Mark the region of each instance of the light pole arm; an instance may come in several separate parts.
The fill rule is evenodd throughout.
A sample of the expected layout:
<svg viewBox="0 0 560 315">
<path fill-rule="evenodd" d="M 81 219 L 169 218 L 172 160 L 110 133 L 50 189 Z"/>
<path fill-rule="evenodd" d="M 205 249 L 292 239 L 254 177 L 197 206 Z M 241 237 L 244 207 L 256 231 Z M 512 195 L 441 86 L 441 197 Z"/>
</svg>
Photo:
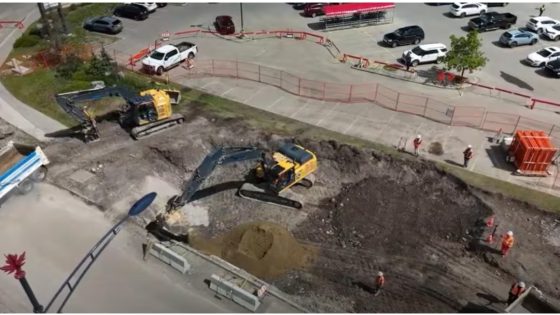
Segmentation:
<svg viewBox="0 0 560 315">
<path fill-rule="evenodd" d="M 88 270 L 107 246 L 121 230 L 121 225 L 130 217 L 128 215 L 116 224 L 96 243 L 61 286 L 44 310 L 44 313 L 47 313 L 55 301 L 59 296 L 64 299 L 57 310 L 57 313 L 61 313 L 63 308 Z M 66 286 L 70 290 L 66 292 L 66 295 L 60 295 Z"/>
</svg>

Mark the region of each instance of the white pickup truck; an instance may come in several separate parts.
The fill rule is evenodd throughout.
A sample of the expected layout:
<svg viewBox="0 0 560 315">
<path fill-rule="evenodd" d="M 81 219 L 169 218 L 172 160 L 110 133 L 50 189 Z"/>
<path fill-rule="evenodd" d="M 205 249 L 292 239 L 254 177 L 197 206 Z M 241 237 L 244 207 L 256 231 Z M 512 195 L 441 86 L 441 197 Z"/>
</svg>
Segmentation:
<svg viewBox="0 0 560 315">
<path fill-rule="evenodd" d="M 172 68 L 187 59 L 193 59 L 197 53 L 197 47 L 195 44 L 188 42 L 182 42 L 175 45 L 165 45 L 158 48 L 145 57 L 142 62 L 144 70 L 150 73 L 156 73 L 160 75 L 165 71 Z"/>
</svg>

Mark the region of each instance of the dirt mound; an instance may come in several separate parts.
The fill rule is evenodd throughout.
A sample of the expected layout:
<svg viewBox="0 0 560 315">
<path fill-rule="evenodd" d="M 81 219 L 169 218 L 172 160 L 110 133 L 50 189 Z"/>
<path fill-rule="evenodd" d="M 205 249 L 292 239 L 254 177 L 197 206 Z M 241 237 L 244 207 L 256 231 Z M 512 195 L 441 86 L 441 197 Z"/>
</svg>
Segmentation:
<svg viewBox="0 0 560 315">
<path fill-rule="evenodd" d="M 241 268 L 259 277 L 266 279 L 271 279 L 279 276 L 289 270 L 304 267 L 313 255 L 313 251 L 298 243 L 289 231 L 283 227 L 272 223 L 264 222 L 255 222 L 238 226 L 228 233 L 222 236 L 212 240 L 205 240 L 194 237 L 191 238 L 191 245 L 195 248 L 210 254 L 216 255 Z"/>
</svg>

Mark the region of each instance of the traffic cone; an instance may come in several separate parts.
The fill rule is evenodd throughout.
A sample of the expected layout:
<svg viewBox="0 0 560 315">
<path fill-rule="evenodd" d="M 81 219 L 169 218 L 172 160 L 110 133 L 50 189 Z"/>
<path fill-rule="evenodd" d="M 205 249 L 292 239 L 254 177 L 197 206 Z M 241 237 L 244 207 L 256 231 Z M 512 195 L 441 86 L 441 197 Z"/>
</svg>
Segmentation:
<svg viewBox="0 0 560 315">
<path fill-rule="evenodd" d="M 492 227 L 494 225 L 494 221 L 495 217 L 494 215 L 490 217 L 489 217 L 487 221 L 486 222 L 486 226 L 488 227 Z"/>
</svg>

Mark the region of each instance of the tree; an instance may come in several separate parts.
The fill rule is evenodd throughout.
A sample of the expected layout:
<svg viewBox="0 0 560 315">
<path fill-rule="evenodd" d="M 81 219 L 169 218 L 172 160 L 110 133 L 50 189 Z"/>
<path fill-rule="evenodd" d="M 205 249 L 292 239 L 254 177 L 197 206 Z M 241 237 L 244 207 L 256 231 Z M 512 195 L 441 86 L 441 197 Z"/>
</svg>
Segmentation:
<svg viewBox="0 0 560 315">
<path fill-rule="evenodd" d="M 449 69 L 455 69 L 461 72 L 461 76 L 463 79 L 465 70 L 473 71 L 481 68 L 485 66 L 488 60 L 480 49 L 482 45 L 481 39 L 478 35 L 478 31 L 472 30 L 465 36 L 459 38 L 454 35 L 450 35 L 451 47 L 445 59 L 445 63 Z"/>
</svg>

